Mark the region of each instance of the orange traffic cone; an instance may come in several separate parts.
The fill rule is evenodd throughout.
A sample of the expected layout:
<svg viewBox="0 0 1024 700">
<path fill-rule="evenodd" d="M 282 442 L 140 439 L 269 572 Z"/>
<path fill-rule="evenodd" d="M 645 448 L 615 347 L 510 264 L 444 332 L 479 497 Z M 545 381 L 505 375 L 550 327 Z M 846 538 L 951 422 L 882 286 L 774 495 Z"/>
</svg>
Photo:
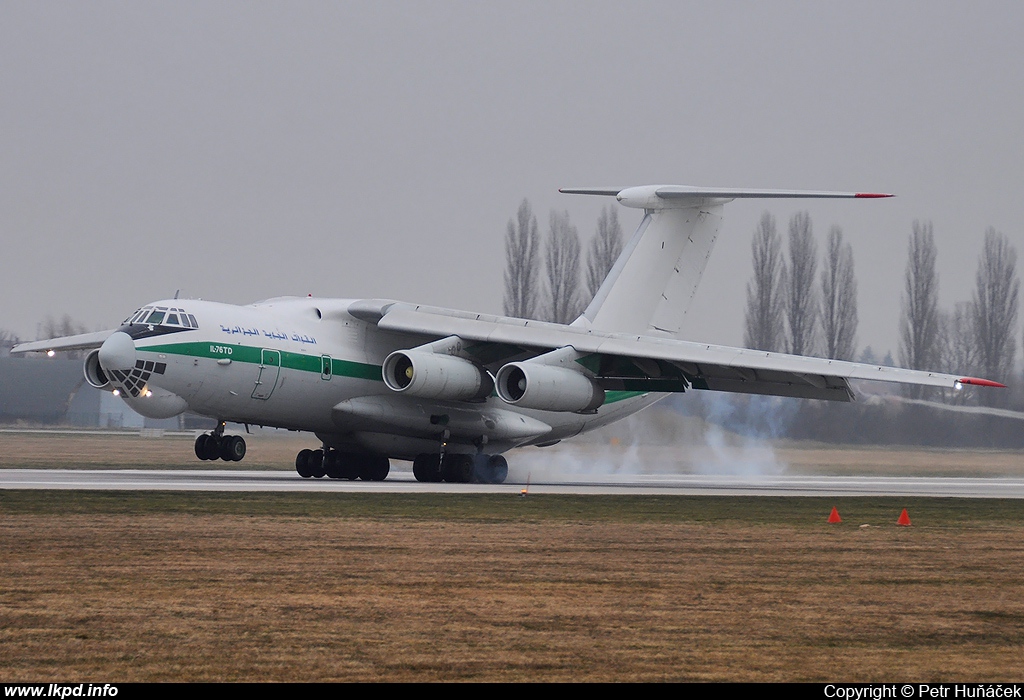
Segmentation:
<svg viewBox="0 0 1024 700">
<path fill-rule="evenodd" d="M 897 522 L 898 525 L 903 526 L 911 526 L 911 522 L 909 517 L 906 508 L 904 508 Z"/>
<path fill-rule="evenodd" d="M 830 524 L 834 524 L 842 522 L 841 518 L 836 507 L 833 507 L 827 521 Z"/>
</svg>

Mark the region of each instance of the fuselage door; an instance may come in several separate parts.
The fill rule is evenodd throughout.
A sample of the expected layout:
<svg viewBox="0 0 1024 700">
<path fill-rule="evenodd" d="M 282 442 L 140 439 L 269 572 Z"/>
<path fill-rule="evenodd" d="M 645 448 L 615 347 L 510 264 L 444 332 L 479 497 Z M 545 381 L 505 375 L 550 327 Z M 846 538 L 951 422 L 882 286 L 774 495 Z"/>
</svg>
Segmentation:
<svg viewBox="0 0 1024 700">
<path fill-rule="evenodd" d="M 264 400 L 268 399 L 274 391 L 279 378 L 281 366 L 281 354 L 279 350 L 262 349 L 259 370 L 254 389 L 252 393 L 252 398 Z"/>
</svg>

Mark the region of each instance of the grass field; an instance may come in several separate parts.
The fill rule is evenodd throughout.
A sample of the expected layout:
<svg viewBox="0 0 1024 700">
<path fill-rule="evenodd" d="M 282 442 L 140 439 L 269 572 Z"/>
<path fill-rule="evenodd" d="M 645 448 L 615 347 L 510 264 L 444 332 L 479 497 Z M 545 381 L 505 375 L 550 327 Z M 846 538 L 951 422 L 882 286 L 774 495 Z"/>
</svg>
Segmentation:
<svg viewBox="0 0 1024 700">
<path fill-rule="evenodd" d="M 426 494 L 222 493 L 0 491 L 0 678 L 4 681 L 331 680 L 645 680 L 1018 681 L 1024 672 L 1024 502 L 986 499 L 545 496 Z M 193 466 L 189 440 L 77 436 L 68 443 L 2 435 L 0 464 L 26 467 L 43 445 L 48 459 L 83 466 Z M 806 462 L 903 474 L 956 467 L 957 453 L 850 451 L 807 450 Z M 1014 474 L 1018 457 L 1012 453 L 976 453 L 958 461 Z M 254 440 L 250 456 L 272 462 L 273 449 L 292 455 L 295 441 L 287 436 L 269 448 Z M 894 524 L 904 506 L 914 522 L 908 529 Z M 842 525 L 825 524 L 833 504 L 844 518 Z"/>
<path fill-rule="evenodd" d="M 856 680 L 1008 680 L 1024 673 L 1023 511 L 1018 501 L 931 499 L 688 498 L 296 494 L 203 494 L 0 491 L 0 673 L 4 680 Z M 915 525 L 900 529 L 894 522 L 902 506 L 909 509 Z M 844 524 L 824 524 L 831 506 L 838 504 Z"/>
</svg>

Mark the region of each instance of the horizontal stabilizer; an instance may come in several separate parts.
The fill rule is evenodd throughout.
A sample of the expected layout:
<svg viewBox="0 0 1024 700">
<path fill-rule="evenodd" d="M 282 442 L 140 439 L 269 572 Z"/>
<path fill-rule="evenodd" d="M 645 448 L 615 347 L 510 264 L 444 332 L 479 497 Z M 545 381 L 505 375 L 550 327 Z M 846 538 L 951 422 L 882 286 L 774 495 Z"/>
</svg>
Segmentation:
<svg viewBox="0 0 1024 700">
<path fill-rule="evenodd" d="M 659 209 L 677 206 L 689 206 L 693 203 L 702 203 L 707 201 L 724 202 L 736 199 L 809 198 L 886 198 L 894 195 L 882 193 L 766 189 L 753 189 L 687 186 L 683 185 L 648 185 L 644 186 L 623 188 L 561 188 L 560 192 L 568 194 L 580 194 L 606 196 L 615 196 L 619 202 L 625 206 L 647 209 Z"/>
</svg>

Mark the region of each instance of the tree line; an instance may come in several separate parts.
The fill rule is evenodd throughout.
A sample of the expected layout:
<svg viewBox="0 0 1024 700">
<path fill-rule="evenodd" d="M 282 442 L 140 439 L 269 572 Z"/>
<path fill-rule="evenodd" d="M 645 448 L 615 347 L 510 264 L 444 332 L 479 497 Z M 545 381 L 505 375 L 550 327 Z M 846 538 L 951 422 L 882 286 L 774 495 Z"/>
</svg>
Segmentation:
<svg viewBox="0 0 1024 700">
<path fill-rule="evenodd" d="M 528 200 L 524 198 L 515 217 L 509 220 L 505 238 L 506 265 L 505 269 L 503 307 L 505 315 L 520 318 L 535 319 L 567 324 L 576 319 L 594 297 L 622 250 L 623 236 L 616 209 L 612 205 L 604 208 L 599 217 L 595 233 L 590 242 L 586 258 L 586 269 L 581 272 L 581 241 L 577 227 L 571 223 L 568 211 L 550 211 L 548 230 L 543 242 L 539 233 L 537 219 Z"/>
<path fill-rule="evenodd" d="M 958 302 L 949 309 L 939 309 L 938 298 L 937 250 L 931 221 L 914 221 L 909 238 L 901 304 L 898 350 L 899 364 L 905 368 L 980 376 L 1010 383 L 1014 371 L 1020 283 L 1016 273 L 1016 251 L 1005 235 L 990 227 L 985 232 L 971 299 Z M 753 272 L 746 291 L 745 344 L 751 348 L 805 355 L 823 354 L 832 359 L 853 360 L 857 349 L 857 287 L 852 250 L 838 226 L 830 227 L 821 273 L 817 278 L 818 252 L 810 217 L 805 211 L 793 215 L 789 222 L 788 247 L 784 253 L 773 215 L 765 211 L 754 233 L 751 246 Z M 990 391 L 978 394 L 988 404 L 1006 403 L 1007 393 Z M 929 397 L 926 388 L 910 387 L 911 398 Z M 965 392 L 946 397 L 962 403 L 973 394 Z M 864 353 L 860 360 L 874 362 L 873 354 Z"/>
<path fill-rule="evenodd" d="M 809 213 L 800 211 L 790 219 L 788 235 L 788 255 L 784 255 L 774 216 L 765 211 L 756 229 L 752 241 L 753 275 L 747 286 L 744 343 L 749 348 L 802 355 L 823 354 L 831 359 L 853 360 L 856 352 L 857 310 L 857 287 L 851 246 L 843 240 L 843 231 L 838 225 L 830 228 L 822 272 L 818 278 L 818 250 Z"/>
</svg>

